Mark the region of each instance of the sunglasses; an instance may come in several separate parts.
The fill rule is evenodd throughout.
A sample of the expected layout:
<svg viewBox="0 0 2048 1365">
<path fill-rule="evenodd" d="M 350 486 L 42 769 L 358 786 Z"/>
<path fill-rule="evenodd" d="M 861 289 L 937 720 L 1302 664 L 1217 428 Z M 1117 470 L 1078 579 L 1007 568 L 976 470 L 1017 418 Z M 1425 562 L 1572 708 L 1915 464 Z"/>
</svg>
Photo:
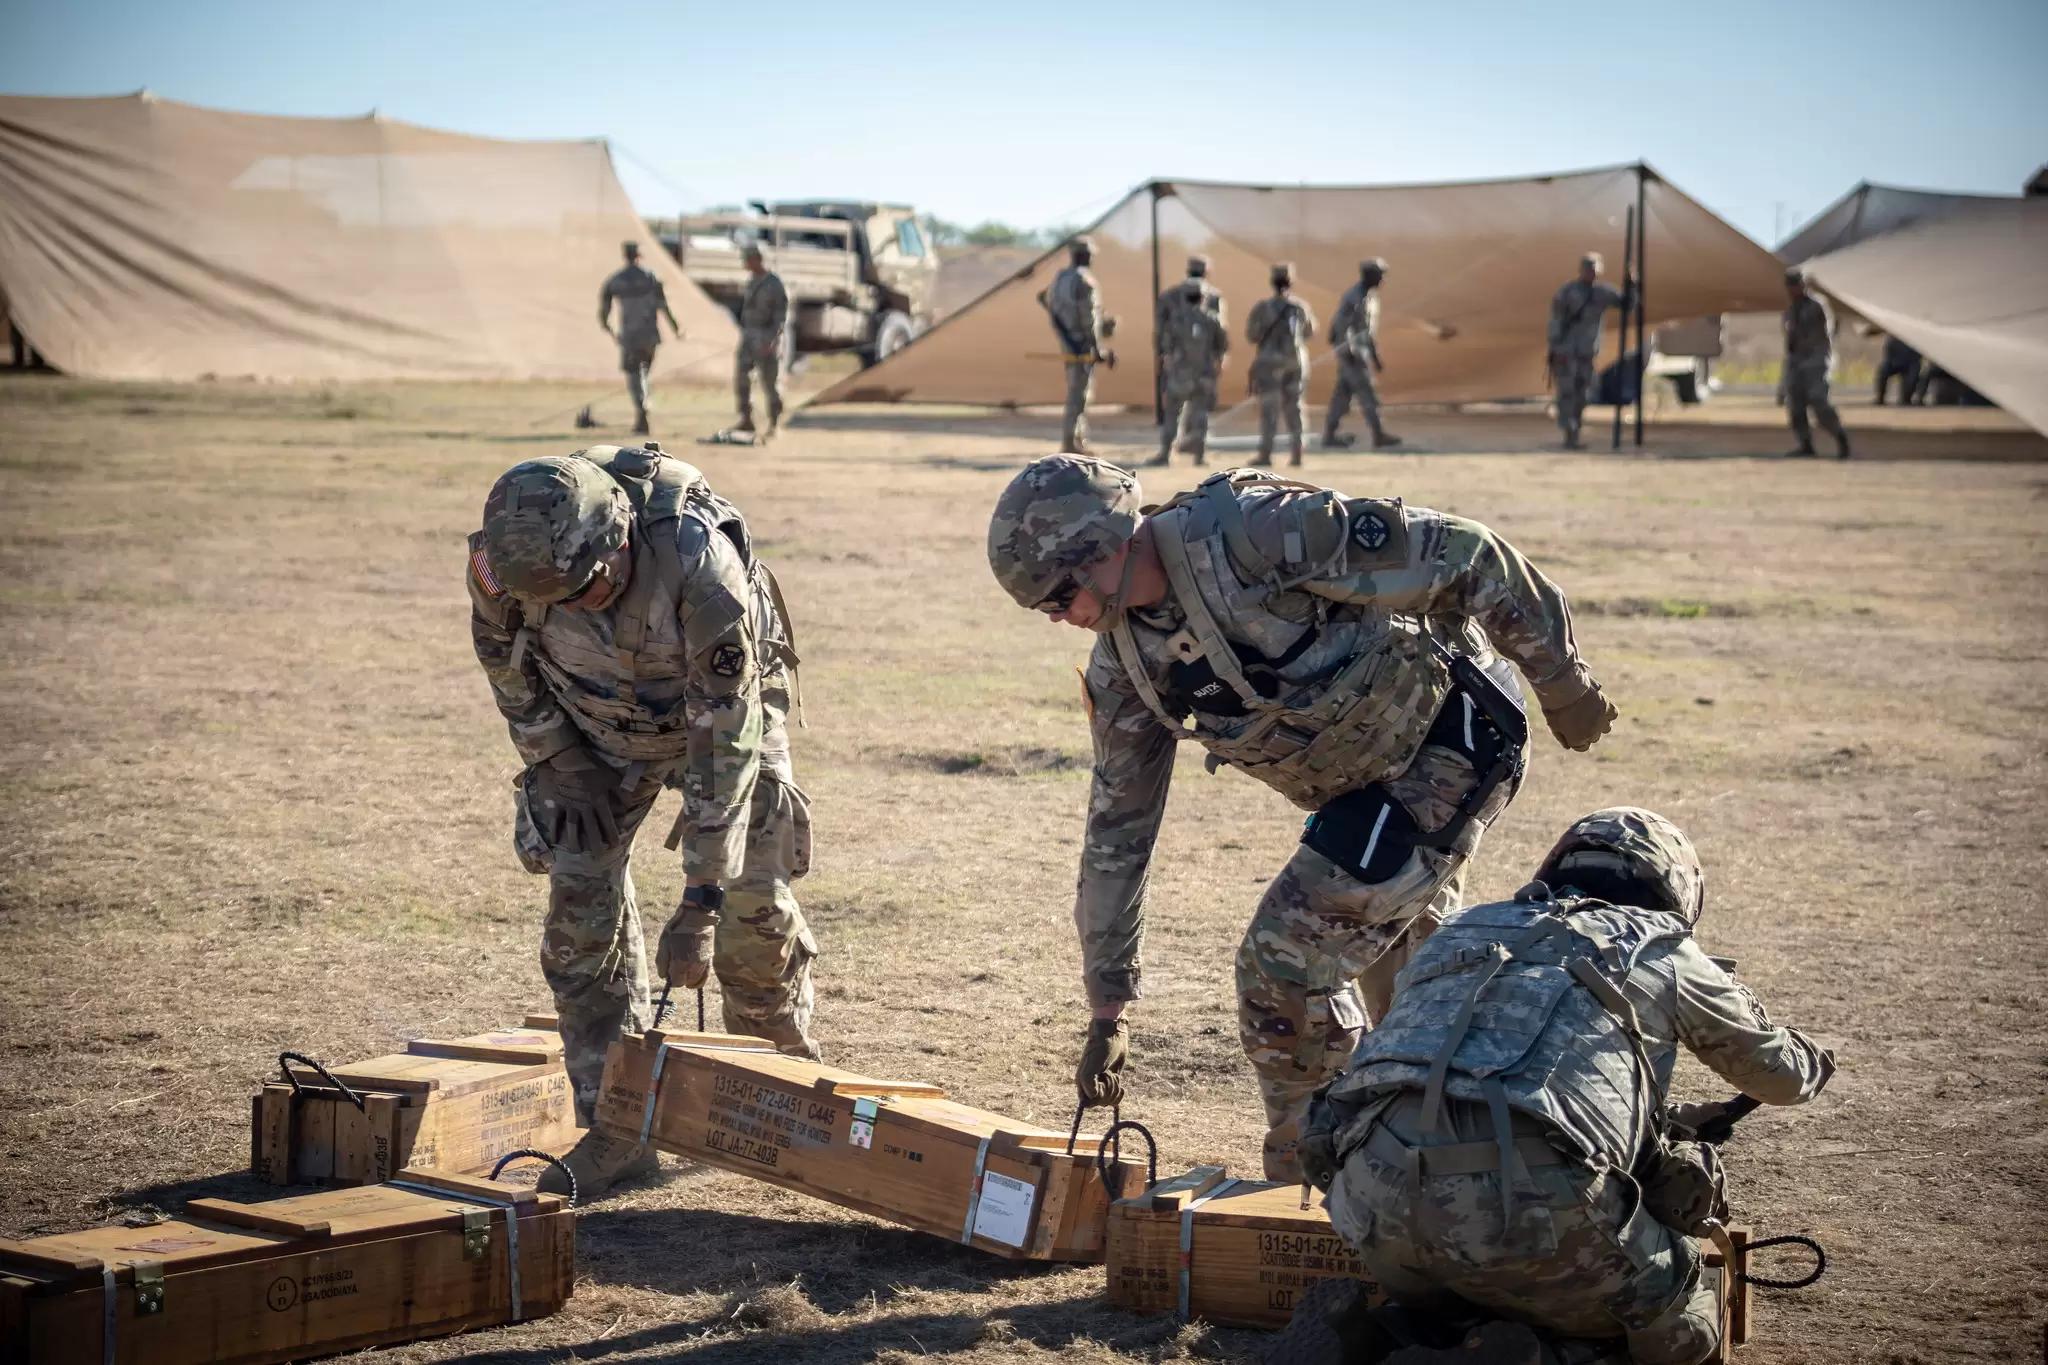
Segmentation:
<svg viewBox="0 0 2048 1365">
<path fill-rule="evenodd" d="M 1083 585 L 1077 576 L 1069 574 L 1061 584 L 1037 604 L 1036 610 L 1051 615 L 1067 611 L 1072 607 Z"/>
<path fill-rule="evenodd" d="M 558 605 L 572 607 L 580 605 L 594 594 L 600 582 L 609 584 L 611 580 L 607 562 L 601 558 L 594 569 L 591 577 L 582 588 L 561 601 Z"/>
</svg>

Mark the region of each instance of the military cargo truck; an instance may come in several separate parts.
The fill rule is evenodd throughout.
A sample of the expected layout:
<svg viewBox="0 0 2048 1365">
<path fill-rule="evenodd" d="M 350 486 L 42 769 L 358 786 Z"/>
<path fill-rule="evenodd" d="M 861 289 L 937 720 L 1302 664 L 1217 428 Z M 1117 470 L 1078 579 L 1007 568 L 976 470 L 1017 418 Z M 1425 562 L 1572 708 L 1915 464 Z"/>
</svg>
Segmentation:
<svg viewBox="0 0 2048 1365">
<path fill-rule="evenodd" d="M 855 350 L 864 364 L 873 364 L 900 349 L 932 323 L 939 263 L 912 208 L 908 206 L 844 201 L 751 203 L 752 212 L 693 215 L 655 225 L 659 237 L 693 282 L 736 315 L 749 279 L 741 257 L 746 245 L 760 245 L 767 264 L 782 280 L 790 298 L 791 323 L 784 336 L 785 365 L 799 355 Z"/>
</svg>

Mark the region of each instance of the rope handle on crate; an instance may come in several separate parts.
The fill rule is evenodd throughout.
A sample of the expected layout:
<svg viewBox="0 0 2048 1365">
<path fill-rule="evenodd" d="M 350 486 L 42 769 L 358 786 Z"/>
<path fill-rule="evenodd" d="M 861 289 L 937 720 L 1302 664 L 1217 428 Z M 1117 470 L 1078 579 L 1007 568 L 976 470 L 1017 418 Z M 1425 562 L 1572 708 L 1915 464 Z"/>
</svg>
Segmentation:
<svg viewBox="0 0 2048 1365">
<path fill-rule="evenodd" d="M 1122 1198 L 1123 1176 L 1121 1169 L 1121 1133 L 1127 1129 L 1143 1137 L 1148 1149 L 1147 1176 L 1147 1189 L 1158 1183 L 1158 1148 L 1153 1135 L 1141 1123 L 1116 1118 L 1104 1133 L 1096 1155 L 1096 1163 L 1098 1174 L 1113 1200 Z M 1118 1176 L 1113 1187 L 1108 1173 L 1112 1162 L 1118 1163 Z"/>
<path fill-rule="evenodd" d="M 577 1178 L 573 1170 L 561 1159 L 547 1152 L 529 1148 L 521 1148 L 510 1152 L 501 1157 L 491 1169 L 490 1178 L 495 1181 L 507 1165 L 518 1159 L 534 1159 L 546 1162 L 562 1172 L 568 1184 L 569 1200 L 572 1208 L 578 1203 L 579 1195 Z"/>
<path fill-rule="evenodd" d="M 1812 1271 L 1799 1279 L 1784 1280 L 1759 1276 L 1738 1270 L 1737 1276 L 1743 1282 L 1765 1289 L 1784 1290 L 1804 1288 L 1818 1281 L 1827 1269 L 1826 1252 L 1818 1241 L 1810 1237 L 1795 1234 L 1778 1236 L 1749 1242 L 1744 1249 L 1745 1256 L 1760 1249 L 1784 1245 L 1800 1245 L 1812 1251 L 1816 1259 Z"/>
<path fill-rule="evenodd" d="M 301 1053 L 286 1051 L 279 1054 L 279 1064 L 284 1080 L 291 1085 L 295 1099 L 302 1094 L 303 1086 L 291 1069 L 289 1063 L 295 1061 L 313 1069 L 331 1086 L 360 1111 L 365 1111 L 365 1101 L 360 1095 L 336 1077 L 321 1063 Z"/>
</svg>

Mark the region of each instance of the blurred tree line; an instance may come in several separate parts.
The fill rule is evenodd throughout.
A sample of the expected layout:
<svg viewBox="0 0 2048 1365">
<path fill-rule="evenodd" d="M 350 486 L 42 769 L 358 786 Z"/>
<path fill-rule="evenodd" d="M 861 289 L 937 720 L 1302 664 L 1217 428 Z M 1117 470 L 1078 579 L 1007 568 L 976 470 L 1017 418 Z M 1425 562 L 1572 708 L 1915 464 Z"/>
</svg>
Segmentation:
<svg viewBox="0 0 2048 1365">
<path fill-rule="evenodd" d="M 1077 232 L 1070 224 L 1038 228 L 1019 228 L 1006 223 L 990 220 L 971 226 L 953 222 L 934 215 L 926 215 L 925 220 L 927 234 L 934 244 L 942 246 L 1002 246 L 1051 248 Z"/>
</svg>

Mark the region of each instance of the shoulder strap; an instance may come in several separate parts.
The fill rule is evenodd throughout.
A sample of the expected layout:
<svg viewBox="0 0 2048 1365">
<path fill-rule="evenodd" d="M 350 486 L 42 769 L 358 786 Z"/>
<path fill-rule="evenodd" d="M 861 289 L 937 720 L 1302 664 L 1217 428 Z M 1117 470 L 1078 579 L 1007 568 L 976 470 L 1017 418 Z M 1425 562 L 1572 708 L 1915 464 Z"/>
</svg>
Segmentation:
<svg viewBox="0 0 2048 1365">
<path fill-rule="evenodd" d="M 1165 727 L 1179 739 L 1197 738 L 1197 732 L 1184 724 L 1167 709 L 1149 676 L 1144 660 L 1126 619 L 1118 622 L 1111 635 L 1121 665 L 1141 699 Z"/>
<path fill-rule="evenodd" d="M 1344 523 L 1335 539 L 1341 555 L 1350 535 L 1348 506 L 1328 489 L 1306 482 L 1239 471 L 1231 471 L 1212 476 L 1193 490 L 1204 498 L 1223 535 L 1232 560 L 1244 573 L 1271 592 L 1282 592 L 1318 575 L 1329 565 L 1319 564 L 1289 580 L 1258 549 L 1250 536 L 1238 497 L 1239 486 L 1256 484 L 1260 487 L 1328 494 L 1330 507 Z M 1307 545 L 1303 527 L 1307 509 L 1306 504 L 1292 509 L 1295 526 L 1287 537 Z"/>
<path fill-rule="evenodd" d="M 1183 534 L 1187 510 L 1177 508 L 1152 518 L 1155 544 L 1170 583 L 1191 631 L 1215 675 L 1233 689 L 1248 709 L 1266 710 L 1273 704 L 1261 696 L 1245 676 L 1237 656 L 1208 607 L 1195 578 Z M 1229 499 L 1234 510 L 1235 499 Z"/>
</svg>

